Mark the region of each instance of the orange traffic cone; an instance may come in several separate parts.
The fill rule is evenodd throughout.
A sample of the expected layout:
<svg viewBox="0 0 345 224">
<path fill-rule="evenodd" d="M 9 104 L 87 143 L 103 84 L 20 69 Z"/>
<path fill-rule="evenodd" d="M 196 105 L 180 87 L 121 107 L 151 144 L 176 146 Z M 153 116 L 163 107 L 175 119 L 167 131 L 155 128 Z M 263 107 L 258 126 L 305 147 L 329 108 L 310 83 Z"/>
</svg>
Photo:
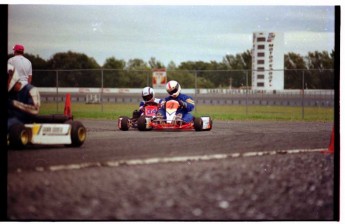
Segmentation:
<svg viewBox="0 0 345 224">
<path fill-rule="evenodd" d="M 69 116 L 67 117 L 72 118 L 71 104 L 70 93 L 67 93 L 66 96 L 64 111 L 64 115 Z"/>
<path fill-rule="evenodd" d="M 322 151 L 322 153 L 330 153 L 330 154 L 334 153 L 334 127 L 333 127 L 331 136 L 330 143 L 328 147 L 328 150 Z"/>
</svg>

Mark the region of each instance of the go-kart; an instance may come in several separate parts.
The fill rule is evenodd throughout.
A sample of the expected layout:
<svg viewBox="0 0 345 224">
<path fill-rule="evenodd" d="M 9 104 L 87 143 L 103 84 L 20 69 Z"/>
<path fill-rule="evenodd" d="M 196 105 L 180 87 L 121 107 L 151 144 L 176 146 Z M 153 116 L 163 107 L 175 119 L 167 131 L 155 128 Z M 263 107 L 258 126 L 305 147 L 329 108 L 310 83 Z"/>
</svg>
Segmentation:
<svg viewBox="0 0 345 224">
<path fill-rule="evenodd" d="M 144 106 L 144 114 L 137 119 L 136 123 L 138 130 L 142 131 L 155 130 L 187 130 L 204 131 L 208 131 L 212 129 L 212 121 L 209 116 L 195 117 L 194 116 L 193 121 L 187 123 L 183 121 L 181 117 L 176 114 L 176 112 L 180 105 L 176 100 L 170 100 L 165 103 L 166 115 L 166 119 L 160 118 L 157 114 L 159 108 L 159 104 L 153 104 Z M 130 125 L 130 120 L 124 119 L 121 116 L 118 121 L 118 125 L 121 130 L 127 130 Z"/>
<path fill-rule="evenodd" d="M 30 123 L 22 124 L 16 124 L 12 126 L 9 130 L 7 137 L 8 141 L 8 145 L 12 148 L 23 148 L 30 144 L 40 144 L 44 145 L 63 144 L 67 146 L 75 147 L 79 147 L 85 142 L 86 138 L 86 128 L 81 122 L 77 121 L 73 121 L 73 118 L 66 115 L 60 114 L 54 115 L 40 115 L 33 117 Z"/>
<path fill-rule="evenodd" d="M 136 110 L 135 110 L 132 115 L 132 119 L 127 116 L 120 116 L 118 119 L 118 128 L 123 131 L 126 131 L 130 129 L 128 128 L 138 128 L 138 121 L 141 116 L 151 117 L 155 117 L 158 110 L 160 106 L 158 103 L 154 102 L 145 102 L 144 107 L 143 105 L 144 110 L 143 111 L 143 115 L 140 114 L 142 113 Z"/>
</svg>

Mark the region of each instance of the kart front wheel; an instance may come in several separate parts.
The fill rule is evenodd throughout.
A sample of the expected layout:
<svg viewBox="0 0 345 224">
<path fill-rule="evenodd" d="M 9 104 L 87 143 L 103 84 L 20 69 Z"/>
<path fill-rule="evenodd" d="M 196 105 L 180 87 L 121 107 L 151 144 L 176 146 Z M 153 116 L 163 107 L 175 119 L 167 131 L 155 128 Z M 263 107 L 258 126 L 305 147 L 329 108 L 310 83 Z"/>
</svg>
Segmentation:
<svg viewBox="0 0 345 224">
<path fill-rule="evenodd" d="M 137 123 L 138 129 L 141 131 L 151 130 L 152 129 L 147 129 L 147 121 L 145 116 L 141 116 L 138 120 Z"/>
<path fill-rule="evenodd" d="M 70 146 L 75 147 L 79 147 L 85 142 L 86 138 L 86 129 L 84 125 L 81 122 L 77 121 L 68 121 L 67 124 L 68 122 L 71 126 L 71 138 L 72 144 L 71 142 Z"/>
<path fill-rule="evenodd" d="M 18 148 L 22 149 L 23 148 L 29 143 L 30 139 L 30 132 L 28 129 L 27 130 L 23 124 L 14 124 L 10 129 L 8 138 L 10 147 L 14 148 Z"/>
<path fill-rule="evenodd" d="M 128 131 L 129 129 L 129 118 L 126 116 L 121 116 L 118 120 L 118 128 L 123 131 Z"/>
</svg>

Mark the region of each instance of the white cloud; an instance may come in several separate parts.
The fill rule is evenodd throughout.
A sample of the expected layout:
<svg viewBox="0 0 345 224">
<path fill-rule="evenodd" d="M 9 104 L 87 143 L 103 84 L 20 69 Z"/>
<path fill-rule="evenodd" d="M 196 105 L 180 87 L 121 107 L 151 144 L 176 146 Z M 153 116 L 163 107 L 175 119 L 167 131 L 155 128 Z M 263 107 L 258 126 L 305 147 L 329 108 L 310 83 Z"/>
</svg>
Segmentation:
<svg viewBox="0 0 345 224">
<path fill-rule="evenodd" d="M 285 53 L 290 52 L 298 53 L 302 55 L 307 55 L 308 52 L 319 51 L 327 50 L 330 53 L 333 49 L 334 51 L 334 33 L 316 32 L 288 32 L 284 34 L 285 49 Z"/>
<path fill-rule="evenodd" d="M 84 53 L 90 57 L 94 57 L 101 66 L 108 56 L 126 60 L 133 58 L 141 58 L 146 61 L 152 56 L 166 64 L 171 60 L 178 64 L 182 61 L 195 60 L 218 61 L 229 52 L 233 54 L 241 53 L 252 48 L 252 33 L 262 31 L 285 32 L 286 51 L 295 51 L 301 53 L 318 50 L 319 51 L 333 49 L 334 35 L 334 7 L 258 6 L 175 6 L 117 6 L 57 5 L 9 5 L 9 54 L 14 43 L 23 43 L 28 53 L 35 54 L 47 59 L 56 53 L 71 50 Z"/>
</svg>

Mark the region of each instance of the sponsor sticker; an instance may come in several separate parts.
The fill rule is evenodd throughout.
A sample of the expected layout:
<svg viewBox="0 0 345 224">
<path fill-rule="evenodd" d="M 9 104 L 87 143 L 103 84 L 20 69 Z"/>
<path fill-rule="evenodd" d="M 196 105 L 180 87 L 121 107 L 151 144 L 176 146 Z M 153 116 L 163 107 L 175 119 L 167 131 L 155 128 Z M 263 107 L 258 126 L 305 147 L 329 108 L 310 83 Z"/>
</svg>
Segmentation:
<svg viewBox="0 0 345 224">
<path fill-rule="evenodd" d="M 68 133 L 68 129 L 69 129 L 68 125 L 58 125 L 60 126 L 56 125 L 52 126 L 53 125 L 44 125 L 42 128 L 42 135 L 66 135 Z"/>
</svg>

